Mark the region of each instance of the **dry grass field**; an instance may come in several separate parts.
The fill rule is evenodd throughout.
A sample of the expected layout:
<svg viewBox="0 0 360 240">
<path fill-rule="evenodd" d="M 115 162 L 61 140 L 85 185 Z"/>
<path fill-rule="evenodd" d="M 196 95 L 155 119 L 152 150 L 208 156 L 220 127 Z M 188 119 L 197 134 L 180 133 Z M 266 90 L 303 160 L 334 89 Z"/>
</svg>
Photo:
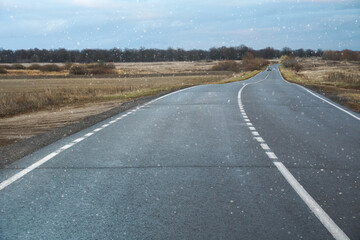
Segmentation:
<svg viewBox="0 0 360 240">
<path fill-rule="evenodd" d="M 71 123 L 77 122 L 86 117 L 100 113 L 120 105 L 126 101 L 140 97 L 202 84 L 223 83 L 245 79 L 254 75 L 260 71 L 245 72 L 239 73 L 210 71 L 215 62 L 163 62 L 161 63 L 116 63 L 116 74 L 107 75 L 79 76 L 70 76 L 67 70 L 56 72 L 44 72 L 37 70 L 8 70 L 7 74 L 0 74 L 0 147 L 8 145 L 42 132 Z"/>
<path fill-rule="evenodd" d="M 360 62 L 356 61 L 343 61 L 323 60 L 320 58 L 310 58 L 306 59 L 303 59 L 299 61 L 302 67 L 302 69 L 298 72 L 282 67 L 280 68 L 284 78 L 289 81 L 301 84 L 310 88 L 351 109 L 356 112 L 360 113 Z"/>
</svg>

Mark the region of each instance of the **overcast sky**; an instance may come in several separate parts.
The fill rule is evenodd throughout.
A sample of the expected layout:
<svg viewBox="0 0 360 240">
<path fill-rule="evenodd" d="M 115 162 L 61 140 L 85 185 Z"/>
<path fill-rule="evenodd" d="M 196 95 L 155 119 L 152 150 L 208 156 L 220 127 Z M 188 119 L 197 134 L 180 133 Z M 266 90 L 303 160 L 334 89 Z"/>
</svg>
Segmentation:
<svg viewBox="0 0 360 240">
<path fill-rule="evenodd" d="M 285 47 L 311 49 L 329 49 L 336 50 L 347 49 L 360 50 L 360 0 L 198 0 L 45 0 L 0 0 L 0 48 L 9 49 L 24 49 L 35 48 L 55 49 L 60 48 L 73 49 L 96 48 L 104 49 L 117 48 L 154 48 L 165 49 L 169 47 L 189 49 L 208 49 L 212 47 L 231 46 L 239 46 L 243 44 L 254 49 L 261 49 L 269 46 L 278 49 Z"/>
</svg>

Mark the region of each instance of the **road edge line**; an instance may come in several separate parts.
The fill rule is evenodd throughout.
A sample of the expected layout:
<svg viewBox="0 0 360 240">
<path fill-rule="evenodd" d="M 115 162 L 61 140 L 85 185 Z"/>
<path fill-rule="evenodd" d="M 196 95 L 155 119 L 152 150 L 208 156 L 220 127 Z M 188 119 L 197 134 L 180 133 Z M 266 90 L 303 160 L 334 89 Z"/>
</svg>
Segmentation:
<svg viewBox="0 0 360 240">
<path fill-rule="evenodd" d="M 302 186 L 282 163 L 278 161 L 278 159 L 274 152 L 272 152 L 270 148 L 262 138 L 258 132 L 257 133 L 255 138 L 258 142 L 269 158 L 277 168 L 286 180 L 299 196 L 305 203 L 323 225 L 330 233 L 336 240 L 350 240 L 349 238 L 336 224 L 320 206 Z M 246 112 L 242 103 L 242 91 L 247 85 L 254 84 L 261 82 L 267 79 L 268 75 L 265 79 L 258 81 L 254 83 L 248 83 L 243 85 L 238 92 L 238 105 L 242 116 L 244 120 L 250 122 L 247 116 Z M 279 70 L 280 76 L 282 75 Z"/>
<path fill-rule="evenodd" d="M 324 226 L 332 235 L 336 240 L 351 240 L 337 225 L 321 207 L 311 196 L 295 178 L 285 166 L 280 162 L 273 162 L 273 163 L 287 181 L 297 193 L 300 197 L 310 209 L 316 216 Z"/>
<path fill-rule="evenodd" d="M 333 103 L 328 100 L 325 99 L 319 96 L 303 86 L 296 84 L 294 85 L 296 85 L 301 88 L 302 88 L 309 93 L 314 96 L 321 100 L 338 109 L 342 111 L 356 119 L 360 121 L 360 117 L 357 117 L 357 116 Z"/>
<path fill-rule="evenodd" d="M 139 109 L 143 107 L 153 103 L 161 99 L 180 92 L 193 88 L 198 86 L 190 87 L 175 91 L 155 99 L 140 106 L 132 110 L 133 111 L 128 110 L 126 114 L 124 114 L 116 120 L 111 120 L 109 123 L 109 119 L 114 118 L 116 115 L 107 119 L 101 122 L 108 122 L 104 124 L 100 127 L 93 130 L 89 132 L 82 137 L 76 139 L 68 143 L 54 151 L 53 151 L 44 157 L 39 160 L 35 161 L 34 163 L 13 175 L 0 183 L 0 191 L 16 181 L 23 177 L 30 172 L 36 169 L 56 156 L 62 152 L 70 148 L 89 137 L 116 122 L 122 118 L 127 116 L 135 112 Z"/>
<path fill-rule="evenodd" d="M 303 86 L 295 83 L 292 83 L 284 79 L 278 66 L 277 68 L 279 73 L 283 81 L 284 81 L 289 84 L 292 84 L 304 89 L 304 90 L 321 100 L 338 109 L 342 111 L 356 119 L 360 121 L 360 117 L 358 117 L 352 113 L 333 103 L 328 100 L 324 99 L 324 98 L 319 96 L 315 93 Z"/>
</svg>

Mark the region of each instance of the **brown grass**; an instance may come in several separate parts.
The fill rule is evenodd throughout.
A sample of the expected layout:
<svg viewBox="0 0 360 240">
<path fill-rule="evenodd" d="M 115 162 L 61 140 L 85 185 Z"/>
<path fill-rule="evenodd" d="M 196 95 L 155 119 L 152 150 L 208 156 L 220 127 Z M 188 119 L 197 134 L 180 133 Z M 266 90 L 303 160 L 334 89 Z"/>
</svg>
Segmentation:
<svg viewBox="0 0 360 240">
<path fill-rule="evenodd" d="M 228 72 L 215 72 L 210 70 L 214 62 L 169 62 L 147 63 L 116 63 L 115 65 L 118 75 L 108 75 L 95 78 L 88 76 L 57 77 L 57 75 L 67 75 L 66 70 L 60 72 L 51 72 L 43 73 L 39 69 L 29 70 L 7 70 L 11 71 L 19 71 L 18 74 L 12 73 L 0 76 L 0 126 L 2 130 L 0 136 L 0 147 L 12 144 L 35 135 L 67 124 L 76 122 L 86 117 L 106 111 L 132 99 L 171 90 L 175 90 L 188 86 L 203 84 L 217 83 L 217 84 L 243 80 L 254 75 L 260 71 L 246 72 L 235 74 Z M 73 64 L 58 65 L 68 70 Z M 28 68 L 32 64 L 23 64 Z M 40 63 L 40 67 L 46 64 Z M 25 72 L 31 76 L 24 75 Z"/>
<path fill-rule="evenodd" d="M 270 63 L 269 61 L 261 58 L 254 58 L 253 56 L 249 58 L 244 58 L 244 60 L 240 61 L 229 60 L 217 62 L 211 69 L 211 70 L 216 71 L 230 71 L 234 72 L 249 71 L 261 70 L 263 67 L 269 65 Z"/>
<path fill-rule="evenodd" d="M 346 106 L 359 113 L 360 113 L 360 62 L 353 62 L 325 60 L 318 58 L 312 58 L 310 59 L 302 59 L 301 62 L 303 69 L 298 72 L 281 66 L 280 69 L 282 74 L 286 80 L 306 86 L 328 97 L 337 102 Z"/>
<path fill-rule="evenodd" d="M 36 111 L 44 108 L 72 104 L 82 102 L 105 101 L 113 99 L 123 99 L 154 94 L 161 91 L 165 91 L 195 85 L 215 82 L 225 78 L 229 75 L 224 75 L 214 74 L 216 75 L 206 74 L 208 75 L 186 76 L 151 77 L 139 78 L 93 78 L 37 79 L 0 79 L 0 84 L 2 87 L 0 90 L 0 116 L 2 117 L 30 111 Z"/>
<path fill-rule="evenodd" d="M 214 63 L 202 62 L 162 62 L 160 63 L 128 63 L 106 64 L 104 68 L 117 71 L 118 75 L 113 75 L 98 77 L 56 77 L 58 73 L 56 71 L 52 77 L 45 77 L 54 73 L 49 71 L 46 75 L 40 75 L 43 73 L 38 69 L 48 64 L 39 64 L 40 66 L 32 64 L 28 64 L 26 70 L 7 70 L 10 71 L 18 71 L 17 74 L 13 73 L 2 76 L 8 76 L 5 78 L 0 78 L 0 115 L 1 117 L 62 106 L 73 105 L 94 102 L 102 102 L 117 99 L 131 99 L 141 96 L 152 95 L 160 92 L 172 90 L 194 85 L 216 83 L 223 83 L 243 80 L 252 76 L 260 71 L 243 72 L 237 75 L 233 75 L 229 72 L 221 72 L 209 71 Z M 97 69 L 99 65 L 103 67 L 103 63 L 85 65 L 86 69 Z M 85 66 L 77 64 L 68 64 L 68 67 Z M 66 75 L 66 70 L 62 70 L 61 74 Z M 64 64 L 59 66 L 65 69 Z M 41 76 L 36 77 L 37 73 Z"/>
</svg>

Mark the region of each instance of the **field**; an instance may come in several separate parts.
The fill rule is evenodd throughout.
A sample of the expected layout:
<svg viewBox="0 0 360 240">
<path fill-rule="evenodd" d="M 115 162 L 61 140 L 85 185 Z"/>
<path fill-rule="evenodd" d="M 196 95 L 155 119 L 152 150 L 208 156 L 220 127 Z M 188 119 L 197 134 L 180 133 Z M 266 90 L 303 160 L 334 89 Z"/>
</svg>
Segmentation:
<svg viewBox="0 0 360 240">
<path fill-rule="evenodd" d="M 221 83 L 244 79 L 255 75 L 258 71 L 245 72 L 235 74 L 228 71 L 210 71 L 215 62 L 164 62 L 160 63 L 116 63 L 116 74 L 106 75 L 71 76 L 66 70 L 58 72 L 46 73 L 36 70 L 8 70 L 7 74 L 0 75 L 0 147 L 9 145 L 50 129 L 79 121 L 83 118 L 103 112 L 120 105 L 125 102 L 136 98 L 179 89 L 190 86 L 202 84 Z"/>
<path fill-rule="evenodd" d="M 343 61 L 323 60 L 320 58 L 308 58 L 299 60 L 299 62 L 303 68 L 299 72 L 282 67 L 280 68 L 283 75 L 286 79 L 292 82 L 301 84 L 320 93 L 333 100 L 341 104 L 346 106 L 356 112 L 360 113 L 360 61 Z"/>
</svg>

